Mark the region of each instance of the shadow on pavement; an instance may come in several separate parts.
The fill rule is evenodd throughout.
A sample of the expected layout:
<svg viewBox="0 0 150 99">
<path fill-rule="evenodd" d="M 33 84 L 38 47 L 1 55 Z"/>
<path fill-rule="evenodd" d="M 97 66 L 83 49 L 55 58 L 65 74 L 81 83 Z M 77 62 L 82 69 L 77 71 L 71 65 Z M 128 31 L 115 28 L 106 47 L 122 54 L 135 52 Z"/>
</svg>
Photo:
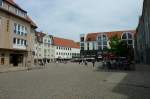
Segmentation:
<svg viewBox="0 0 150 99">
<path fill-rule="evenodd" d="M 112 90 L 112 91 L 114 94 L 118 94 L 123 97 L 117 97 L 114 99 L 150 99 L 150 66 L 146 65 L 136 65 L 136 69 L 135 71 L 121 70 L 114 70 L 102 69 L 98 67 L 93 71 L 96 72 L 112 72 L 112 75 L 104 80 L 104 83 L 109 83 L 107 84 L 115 85 Z M 127 98 L 124 98 L 125 97 Z"/>
<path fill-rule="evenodd" d="M 117 83 L 117 86 L 114 87 L 112 91 L 114 93 L 120 94 L 127 97 L 127 99 L 150 99 L 150 66 L 146 66 L 138 65 L 136 67 L 136 71 L 134 72 L 128 72 L 124 73 L 124 75 L 120 81 L 117 79 L 116 81 L 114 78 L 114 81 L 111 79 L 112 80 L 107 82 L 113 83 Z"/>
</svg>

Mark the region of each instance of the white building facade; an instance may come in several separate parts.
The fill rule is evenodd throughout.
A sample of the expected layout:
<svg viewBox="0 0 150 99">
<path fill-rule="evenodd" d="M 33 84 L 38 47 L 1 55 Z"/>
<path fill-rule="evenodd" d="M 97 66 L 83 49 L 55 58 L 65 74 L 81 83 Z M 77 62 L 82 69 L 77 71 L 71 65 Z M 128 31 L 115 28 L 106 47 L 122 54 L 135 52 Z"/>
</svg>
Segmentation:
<svg viewBox="0 0 150 99">
<path fill-rule="evenodd" d="M 56 37 L 53 38 L 53 39 L 55 51 L 55 60 L 69 60 L 73 58 L 77 58 L 80 57 L 80 47 L 77 43 L 72 40 L 65 39 Z"/>
<path fill-rule="evenodd" d="M 53 36 L 43 33 L 39 32 L 37 32 L 36 35 L 34 49 L 35 47 L 34 51 L 35 49 L 35 55 L 34 60 L 35 58 L 35 63 L 39 62 L 43 62 L 47 63 L 52 62 L 54 61 L 55 49 L 55 47 L 53 45 Z"/>
</svg>

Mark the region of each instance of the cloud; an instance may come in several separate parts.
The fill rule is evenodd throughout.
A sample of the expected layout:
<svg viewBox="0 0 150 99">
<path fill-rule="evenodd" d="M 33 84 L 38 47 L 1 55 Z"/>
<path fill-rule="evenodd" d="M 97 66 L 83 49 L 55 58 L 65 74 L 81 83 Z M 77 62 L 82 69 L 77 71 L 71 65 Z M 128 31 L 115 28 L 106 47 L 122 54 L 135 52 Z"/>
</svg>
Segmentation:
<svg viewBox="0 0 150 99">
<path fill-rule="evenodd" d="M 18 3 L 29 12 L 30 16 L 35 20 L 39 27 L 38 31 L 39 30 L 43 30 L 41 31 L 47 32 L 54 35 L 59 36 L 66 38 L 70 38 L 75 40 L 79 40 L 79 34 L 91 32 L 111 31 L 116 30 L 135 29 L 138 23 L 138 19 L 141 14 L 142 8 L 142 4 L 143 0 L 92 0 L 42 0 L 44 1 L 38 0 L 16 0 L 17 4 Z"/>
</svg>

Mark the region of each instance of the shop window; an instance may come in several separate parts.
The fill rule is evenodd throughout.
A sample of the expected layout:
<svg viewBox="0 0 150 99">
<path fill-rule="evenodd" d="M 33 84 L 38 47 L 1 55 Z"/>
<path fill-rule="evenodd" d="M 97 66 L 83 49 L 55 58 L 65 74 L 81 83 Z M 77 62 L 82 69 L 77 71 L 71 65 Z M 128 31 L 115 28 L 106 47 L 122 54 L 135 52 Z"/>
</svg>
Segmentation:
<svg viewBox="0 0 150 99">
<path fill-rule="evenodd" d="M 5 58 L 1 58 L 1 65 L 4 65 L 5 61 L 4 63 Z"/>
</svg>

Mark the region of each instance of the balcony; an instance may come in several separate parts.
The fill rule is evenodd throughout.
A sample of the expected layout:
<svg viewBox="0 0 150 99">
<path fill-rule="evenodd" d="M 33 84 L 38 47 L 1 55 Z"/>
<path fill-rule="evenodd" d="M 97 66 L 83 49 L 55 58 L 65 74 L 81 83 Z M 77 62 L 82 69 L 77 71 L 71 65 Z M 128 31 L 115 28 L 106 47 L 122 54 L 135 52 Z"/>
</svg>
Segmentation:
<svg viewBox="0 0 150 99">
<path fill-rule="evenodd" d="M 19 45 L 13 44 L 13 48 L 16 49 L 26 50 L 27 48 L 27 47 L 23 45 Z"/>
</svg>

